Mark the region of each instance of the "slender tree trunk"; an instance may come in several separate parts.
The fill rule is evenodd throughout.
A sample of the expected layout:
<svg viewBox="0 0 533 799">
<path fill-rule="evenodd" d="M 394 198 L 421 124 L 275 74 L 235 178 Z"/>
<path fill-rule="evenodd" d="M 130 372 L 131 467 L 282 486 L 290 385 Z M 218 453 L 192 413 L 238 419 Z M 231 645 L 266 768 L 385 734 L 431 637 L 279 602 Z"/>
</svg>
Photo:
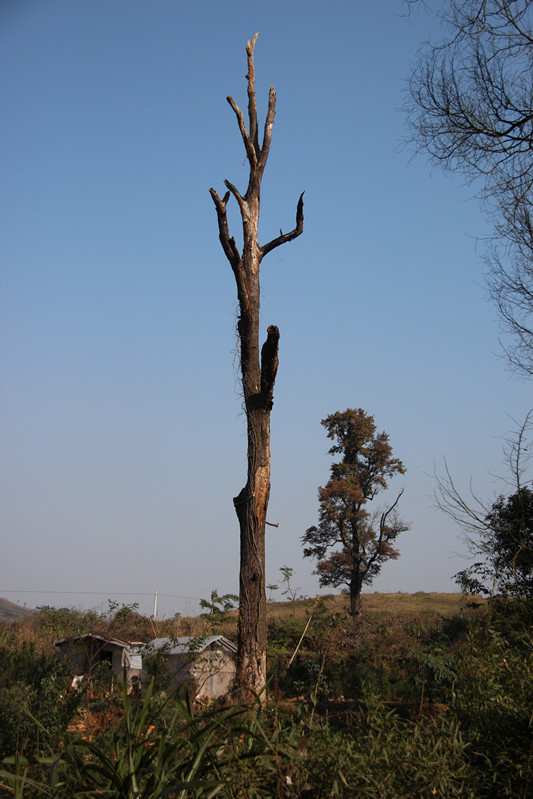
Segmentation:
<svg viewBox="0 0 533 799">
<path fill-rule="evenodd" d="M 265 579 L 265 526 L 270 488 L 270 412 L 265 410 L 255 410 L 248 414 L 248 456 L 249 462 L 247 483 L 238 496 L 233 499 L 240 526 L 240 581 L 239 638 L 237 675 L 238 685 L 259 694 L 264 690 L 266 678 L 266 647 L 267 639 Z"/>
<path fill-rule="evenodd" d="M 247 463 L 247 482 L 234 501 L 240 528 L 240 593 L 237 668 L 237 687 L 241 695 L 251 692 L 265 699 L 266 671 L 266 645 L 265 528 L 270 489 L 270 414 L 273 403 L 273 393 L 278 364 L 279 330 L 274 324 L 268 327 L 266 340 L 259 353 L 260 265 L 263 257 L 273 249 L 299 236 L 303 230 L 303 194 L 298 201 L 295 228 L 289 233 L 280 235 L 261 247 L 258 241 L 261 183 L 270 148 L 276 98 L 274 87 L 270 87 L 268 107 L 262 145 L 259 144 L 253 54 L 258 33 L 247 45 L 248 73 L 248 130 L 242 112 L 231 97 L 227 98 L 236 116 L 250 168 L 248 186 L 244 197 L 230 181 L 225 181 L 227 191 L 222 199 L 212 187 L 210 192 L 216 208 L 221 245 L 234 273 L 240 310 L 237 327 L 240 341 L 240 361 L 244 402 L 247 419 L 248 452 Z M 240 208 L 243 236 L 242 254 L 229 232 L 226 208 L 231 194 L 236 200 Z"/>
</svg>

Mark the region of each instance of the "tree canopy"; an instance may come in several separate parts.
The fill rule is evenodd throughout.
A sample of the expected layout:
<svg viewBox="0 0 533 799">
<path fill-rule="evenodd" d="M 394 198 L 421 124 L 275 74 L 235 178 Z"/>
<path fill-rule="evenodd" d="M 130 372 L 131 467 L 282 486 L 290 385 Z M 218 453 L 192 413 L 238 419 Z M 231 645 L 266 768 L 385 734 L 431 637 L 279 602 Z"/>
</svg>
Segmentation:
<svg viewBox="0 0 533 799">
<path fill-rule="evenodd" d="M 493 505 L 485 520 L 484 529 L 480 529 L 475 544 L 477 555 L 483 557 L 455 576 L 457 581 L 467 592 L 482 595 L 499 595 L 533 601 L 533 492 L 528 487 L 523 487 L 508 497 L 500 496 Z"/>
<path fill-rule="evenodd" d="M 350 595 L 350 611 L 355 619 L 360 611 L 360 594 L 364 583 L 369 584 L 378 573 L 386 560 L 397 558 L 400 553 L 392 546 L 397 536 L 409 527 L 397 517 L 396 507 L 402 492 L 391 505 L 384 509 L 373 511 L 367 510 L 367 503 L 371 502 L 379 492 L 387 488 L 389 479 L 396 474 L 405 474 L 405 468 L 400 459 L 394 457 L 386 432 L 377 433 L 374 418 L 361 409 L 349 409 L 330 415 L 320 423 L 326 428 L 328 437 L 335 442 L 328 453 L 342 456 L 341 460 L 332 464 L 330 479 L 324 487 L 319 488 L 319 524 L 307 529 L 302 539 L 305 557 L 313 557 L 318 561 L 316 570 L 321 585 L 344 586 Z"/>
</svg>

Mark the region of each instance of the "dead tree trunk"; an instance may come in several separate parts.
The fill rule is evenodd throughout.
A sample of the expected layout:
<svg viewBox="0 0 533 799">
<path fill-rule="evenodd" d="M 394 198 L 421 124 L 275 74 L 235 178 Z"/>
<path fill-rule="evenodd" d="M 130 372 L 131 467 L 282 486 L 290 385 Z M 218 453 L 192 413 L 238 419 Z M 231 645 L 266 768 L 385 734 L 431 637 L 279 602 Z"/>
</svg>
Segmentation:
<svg viewBox="0 0 533 799">
<path fill-rule="evenodd" d="M 274 324 L 268 327 L 266 340 L 259 352 L 260 265 L 264 256 L 273 249 L 299 236 L 303 229 L 303 193 L 298 201 L 295 227 L 290 233 L 282 234 L 265 245 L 259 245 L 258 234 L 261 183 L 270 148 L 275 111 L 276 97 L 274 87 L 270 87 L 268 107 L 262 145 L 259 144 L 253 55 L 258 33 L 247 43 L 248 131 L 243 113 L 231 96 L 227 99 L 236 116 L 249 164 L 249 180 L 246 193 L 242 196 L 235 186 L 226 180 L 227 190 L 222 199 L 212 187 L 210 192 L 216 208 L 221 245 L 235 276 L 240 312 L 237 326 L 240 344 L 240 359 L 243 397 L 247 420 L 248 451 L 247 482 L 234 501 L 240 528 L 240 594 L 237 669 L 237 685 L 241 693 L 250 691 L 263 697 L 266 681 L 266 642 L 265 527 L 270 488 L 271 457 L 270 452 L 270 414 L 273 403 L 273 393 L 278 363 L 279 330 Z M 229 232 L 226 208 L 231 194 L 235 197 L 240 210 L 243 234 L 242 254 Z"/>
</svg>

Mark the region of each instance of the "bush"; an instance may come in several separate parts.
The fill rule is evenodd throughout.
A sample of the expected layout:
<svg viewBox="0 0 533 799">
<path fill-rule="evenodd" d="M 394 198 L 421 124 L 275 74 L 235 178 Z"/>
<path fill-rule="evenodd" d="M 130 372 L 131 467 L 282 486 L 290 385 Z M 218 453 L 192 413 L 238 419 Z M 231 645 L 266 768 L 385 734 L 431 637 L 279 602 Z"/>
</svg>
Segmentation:
<svg viewBox="0 0 533 799">
<path fill-rule="evenodd" d="M 531 785 L 531 746 L 530 742 L 533 700 L 533 637 L 529 625 L 515 624 L 515 620 L 503 625 L 501 615 L 474 625 L 462 653 L 460 690 L 454 708 L 458 720 L 472 747 L 472 763 L 483 776 L 482 785 L 485 796 L 527 796 Z M 498 791 L 491 794 L 497 785 Z"/>
<path fill-rule="evenodd" d="M 70 679 L 66 671 L 65 663 L 56 657 L 48 659 L 42 655 L 36 656 L 32 645 L 24 645 L 18 651 L 0 648 L 0 755 L 3 757 L 16 754 L 35 754 L 41 751 L 42 728 L 46 729 L 49 743 L 56 746 L 63 735 L 69 722 L 73 717 L 81 701 L 81 693 L 66 693 Z"/>
</svg>

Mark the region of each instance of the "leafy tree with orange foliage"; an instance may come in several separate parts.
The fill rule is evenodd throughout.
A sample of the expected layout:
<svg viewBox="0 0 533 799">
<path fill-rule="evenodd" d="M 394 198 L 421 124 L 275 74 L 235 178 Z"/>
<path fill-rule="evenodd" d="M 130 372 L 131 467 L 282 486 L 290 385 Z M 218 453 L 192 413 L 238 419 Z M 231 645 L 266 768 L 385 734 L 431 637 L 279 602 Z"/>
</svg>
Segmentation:
<svg viewBox="0 0 533 799">
<path fill-rule="evenodd" d="M 305 557 L 313 557 L 318 561 L 316 571 L 321 586 L 344 586 L 350 597 L 350 612 L 355 621 L 360 611 L 362 585 L 369 584 L 378 573 L 386 560 L 398 558 L 399 553 L 393 545 L 398 535 L 410 527 L 398 518 L 396 508 L 403 489 L 392 504 L 385 509 L 370 511 L 366 507 L 380 491 L 387 488 L 389 479 L 398 473 L 405 474 L 405 468 L 400 459 L 393 457 L 388 435 L 384 432 L 377 434 L 374 418 L 361 409 L 348 409 L 329 416 L 320 423 L 326 428 L 328 437 L 335 442 L 328 452 L 333 455 L 341 454 L 342 460 L 331 465 L 331 476 L 326 486 L 319 488 L 319 524 L 307 529 L 302 539 Z"/>
</svg>

